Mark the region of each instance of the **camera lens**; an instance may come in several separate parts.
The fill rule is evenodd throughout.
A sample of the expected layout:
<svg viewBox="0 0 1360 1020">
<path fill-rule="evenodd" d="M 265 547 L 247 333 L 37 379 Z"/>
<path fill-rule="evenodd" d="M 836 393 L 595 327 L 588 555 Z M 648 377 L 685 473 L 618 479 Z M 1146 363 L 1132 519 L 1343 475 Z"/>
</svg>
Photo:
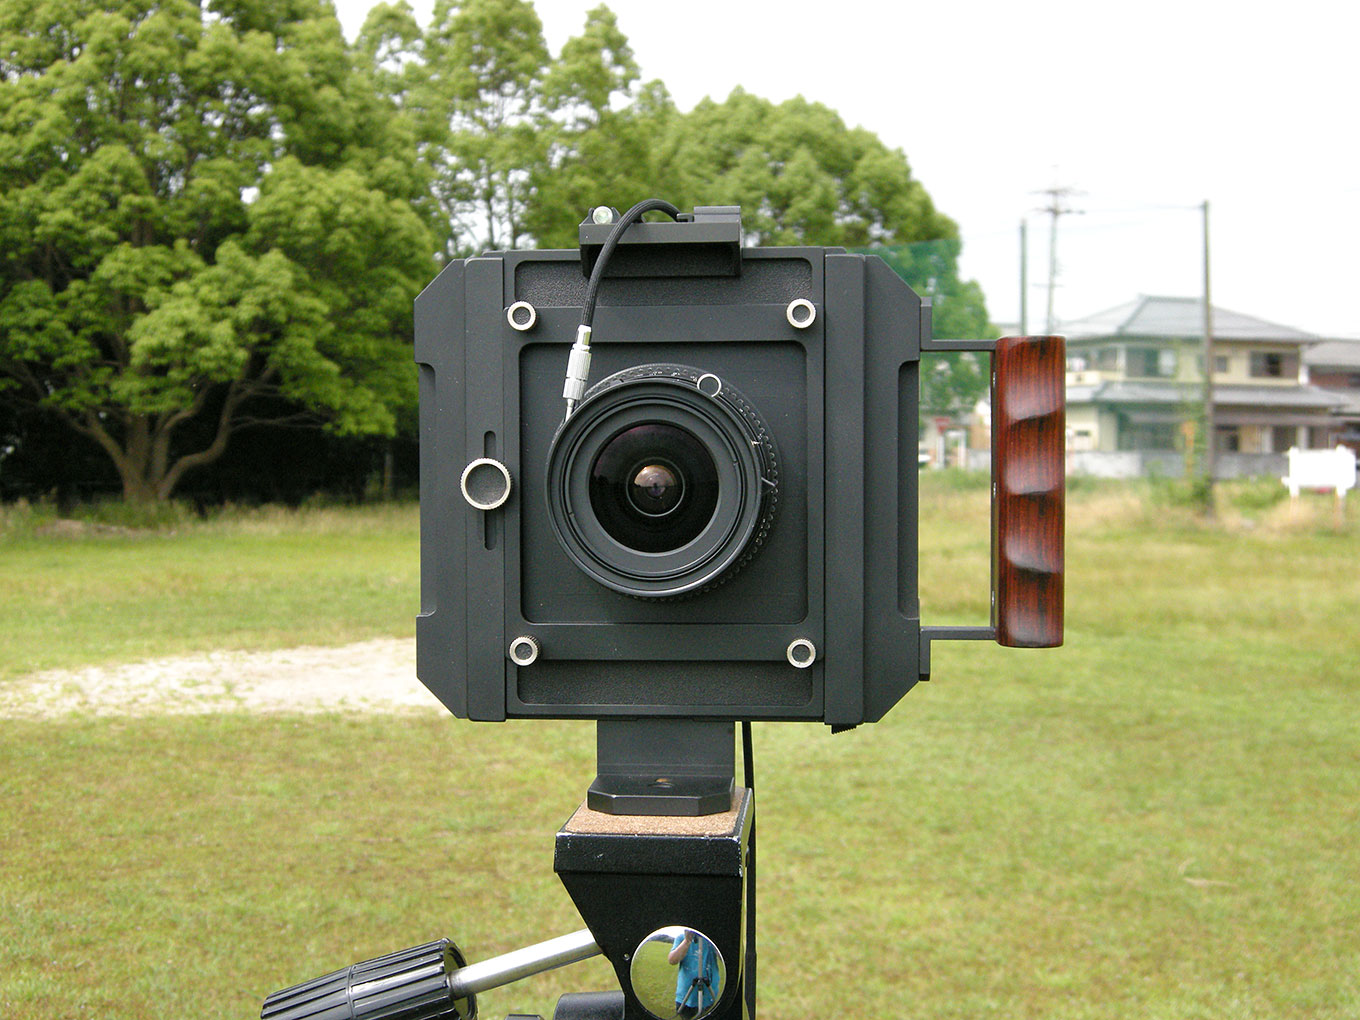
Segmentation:
<svg viewBox="0 0 1360 1020">
<path fill-rule="evenodd" d="M 623 429 L 607 441 L 596 456 L 591 467 L 589 497 L 591 506 L 604 531 L 623 546 L 643 552 L 656 553 L 681 548 L 699 535 L 711 519 L 718 501 L 718 473 L 711 454 L 694 434 L 672 423 L 648 422 Z"/>
<path fill-rule="evenodd" d="M 695 595 L 731 576 L 761 547 L 773 520 L 778 488 L 777 450 L 765 423 L 735 387 L 713 374 L 689 366 L 659 363 L 637 366 L 611 376 L 593 386 L 553 439 L 546 472 L 548 516 L 563 549 L 574 564 L 598 582 L 623 594 L 651 600 Z"/>
</svg>

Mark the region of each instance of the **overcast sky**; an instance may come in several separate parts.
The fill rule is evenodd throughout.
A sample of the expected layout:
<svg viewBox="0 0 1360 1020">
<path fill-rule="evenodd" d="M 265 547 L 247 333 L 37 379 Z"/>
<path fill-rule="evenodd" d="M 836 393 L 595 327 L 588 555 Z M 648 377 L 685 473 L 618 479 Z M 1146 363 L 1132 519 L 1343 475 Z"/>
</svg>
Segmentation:
<svg viewBox="0 0 1360 1020">
<path fill-rule="evenodd" d="M 609 0 L 646 79 L 661 78 L 683 110 L 709 95 L 721 100 L 736 86 L 776 101 L 799 95 L 824 103 L 904 152 L 939 209 L 958 222 L 964 243 L 961 271 L 982 283 L 994 321 L 1014 323 L 1019 319 L 1019 221 L 1029 219 L 1029 330 L 1044 329 L 1050 222 L 1041 191 L 1059 184 L 1076 190 L 1058 224 L 1058 318 L 1082 317 L 1145 294 L 1199 296 L 1203 283 L 1201 202 L 1209 200 L 1213 304 L 1322 334 L 1360 337 L 1360 9 L 1353 0 L 1280 3 L 1147 0 L 1117 4 L 1072 0 L 911 5 L 874 0 L 742 4 L 739 0 Z M 552 52 L 581 28 L 594 0 L 541 0 L 536 4 Z M 362 22 L 370 0 L 338 0 L 340 17 L 350 38 Z M 418 19 L 427 20 L 431 0 L 415 0 Z"/>
</svg>

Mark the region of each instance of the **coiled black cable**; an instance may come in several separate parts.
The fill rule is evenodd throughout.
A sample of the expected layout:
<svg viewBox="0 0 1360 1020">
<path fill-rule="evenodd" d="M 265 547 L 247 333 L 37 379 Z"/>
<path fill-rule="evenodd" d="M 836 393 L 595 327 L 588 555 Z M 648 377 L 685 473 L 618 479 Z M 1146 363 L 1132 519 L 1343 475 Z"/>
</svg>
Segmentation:
<svg viewBox="0 0 1360 1020">
<path fill-rule="evenodd" d="M 639 220 L 646 212 L 663 211 L 673 219 L 679 219 L 680 210 L 672 204 L 660 199 L 653 198 L 641 201 L 632 207 L 616 221 L 597 255 L 588 283 L 582 311 L 581 325 L 592 326 L 600 285 L 607 265 L 627 228 Z"/>
<path fill-rule="evenodd" d="M 648 199 L 634 205 L 614 223 L 598 253 L 589 278 L 576 338 L 569 355 L 563 389 L 563 396 L 566 402 L 566 420 L 583 397 L 589 380 L 591 355 L 590 346 L 593 319 L 600 287 L 607 266 L 625 231 L 648 211 L 663 211 L 678 221 L 681 215 L 677 207 L 661 199 Z"/>
</svg>

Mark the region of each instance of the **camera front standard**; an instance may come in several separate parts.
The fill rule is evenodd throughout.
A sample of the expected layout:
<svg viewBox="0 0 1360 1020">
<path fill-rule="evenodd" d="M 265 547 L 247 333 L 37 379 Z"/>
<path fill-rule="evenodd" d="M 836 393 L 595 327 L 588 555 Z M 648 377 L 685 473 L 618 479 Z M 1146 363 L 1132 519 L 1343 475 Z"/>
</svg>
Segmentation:
<svg viewBox="0 0 1360 1020">
<path fill-rule="evenodd" d="M 843 727 L 876 720 L 928 672 L 930 637 L 966 636 L 922 629 L 917 592 L 918 381 L 922 353 L 931 349 L 928 306 L 879 258 L 826 247 L 742 247 L 739 209 L 702 206 L 676 222 L 621 222 L 611 209 L 582 223 L 580 250 L 504 251 L 451 263 L 416 301 L 416 358 L 420 368 L 422 604 L 418 624 L 418 676 L 456 716 L 488 720 L 537 717 L 616 719 L 809 720 Z M 1057 578 L 1060 615 L 1061 531 L 1057 561 L 1027 555 L 1024 578 Z M 1056 417 L 1039 415 L 1044 443 L 1061 424 L 1060 383 Z"/>
</svg>

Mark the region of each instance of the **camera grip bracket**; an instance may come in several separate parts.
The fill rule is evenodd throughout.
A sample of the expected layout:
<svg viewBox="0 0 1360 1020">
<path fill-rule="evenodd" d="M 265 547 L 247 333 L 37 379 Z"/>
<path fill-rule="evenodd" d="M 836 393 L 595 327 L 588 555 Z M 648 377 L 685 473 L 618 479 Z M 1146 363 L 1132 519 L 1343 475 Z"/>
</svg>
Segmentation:
<svg viewBox="0 0 1360 1020">
<path fill-rule="evenodd" d="M 929 338 L 928 305 L 922 344 L 922 352 L 967 351 L 991 352 L 992 466 L 992 565 L 991 624 L 985 627 L 921 627 L 920 678 L 929 679 L 933 640 L 993 640 L 1007 647 L 1057 647 L 1063 643 L 1064 601 L 1065 479 L 1065 339 L 1061 336 L 1008 336 L 996 341 Z"/>
<path fill-rule="evenodd" d="M 1062 645 L 1064 606 L 1065 470 L 1065 340 L 1060 335 L 1000 338 L 992 359 L 992 536 L 993 558 L 992 620 L 998 644 L 1011 647 L 1054 647 Z"/>
</svg>

